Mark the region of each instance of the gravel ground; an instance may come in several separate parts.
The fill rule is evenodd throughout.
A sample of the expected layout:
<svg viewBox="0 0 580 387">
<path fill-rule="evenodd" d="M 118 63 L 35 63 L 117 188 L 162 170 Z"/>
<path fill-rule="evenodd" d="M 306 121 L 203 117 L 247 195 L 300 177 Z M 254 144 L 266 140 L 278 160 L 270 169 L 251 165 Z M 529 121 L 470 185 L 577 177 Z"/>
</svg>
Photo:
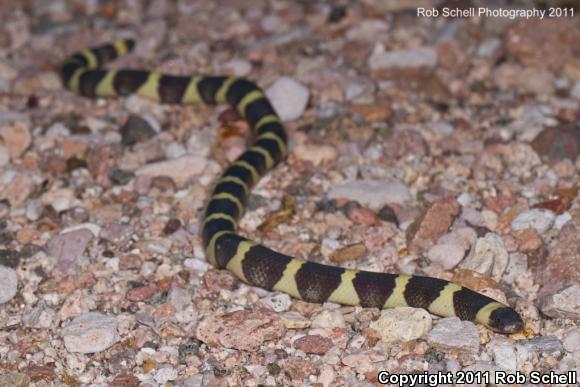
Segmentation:
<svg viewBox="0 0 580 387">
<path fill-rule="evenodd" d="M 554 372 L 580 375 L 580 24 L 577 17 L 532 18 L 486 17 L 417 17 L 417 7 L 453 7 L 460 2 L 425 0 L 299 1 L 189 1 L 31 0 L 0 6 L 0 281 L 0 386 L 94 385 L 99 386 L 256 386 L 260 385 L 377 386 L 379 370 L 397 374 L 471 371 L 483 377 L 506 373 Z M 225 166 L 245 149 L 251 136 L 246 124 L 228 107 L 165 106 L 135 97 L 90 101 L 63 90 L 55 71 L 68 53 L 121 37 L 137 38 L 136 53 L 116 61 L 111 67 L 156 68 L 176 74 L 234 74 L 258 81 L 286 123 L 290 141 L 290 157 L 254 189 L 240 232 L 280 251 L 319 262 L 378 271 L 412 273 L 451 279 L 516 307 L 527 323 L 525 332 L 510 336 L 495 334 L 478 325 L 453 318 L 440 319 L 421 310 L 402 308 L 387 311 L 306 303 L 239 283 L 230 273 L 215 270 L 206 262 L 198 234 L 205 201 L 212 185 Z M 532 9 L 532 2 L 509 2 L 514 9 Z M 462 3 L 464 8 L 482 6 L 476 0 Z"/>
</svg>

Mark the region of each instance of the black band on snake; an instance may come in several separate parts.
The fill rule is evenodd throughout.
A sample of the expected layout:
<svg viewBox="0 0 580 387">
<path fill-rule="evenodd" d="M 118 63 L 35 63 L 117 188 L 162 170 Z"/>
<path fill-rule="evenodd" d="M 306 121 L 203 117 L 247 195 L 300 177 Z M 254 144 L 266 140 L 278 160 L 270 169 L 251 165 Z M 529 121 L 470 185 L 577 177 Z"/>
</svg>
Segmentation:
<svg viewBox="0 0 580 387">
<path fill-rule="evenodd" d="M 228 103 L 253 127 L 255 137 L 253 145 L 226 169 L 216 185 L 206 210 L 201 233 L 208 260 L 218 268 L 227 269 L 243 282 L 269 290 L 284 292 L 296 298 L 314 303 L 331 302 L 347 305 L 357 305 L 382 309 L 400 306 L 423 308 L 438 316 L 456 316 L 464 320 L 476 321 L 497 332 L 512 333 L 523 330 L 523 321 L 515 310 L 499 302 L 461 286 L 441 279 L 352 270 L 305 261 L 279 253 L 237 234 L 237 221 L 243 213 L 251 187 L 266 173 L 286 157 L 287 149 L 287 137 L 279 118 L 261 89 L 246 79 L 224 76 L 174 76 L 152 71 L 126 69 L 116 70 L 100 69 L 102 65 L 130 51 L 134 45 L 133 40 L 121 40 L 73 54 L 62 64 L 61 75 L 65 87 L 86 97 L 109 97 L 135 94 L 170 104 L 183 104 L 201 102 L 207 104 Z"/>
</svg>

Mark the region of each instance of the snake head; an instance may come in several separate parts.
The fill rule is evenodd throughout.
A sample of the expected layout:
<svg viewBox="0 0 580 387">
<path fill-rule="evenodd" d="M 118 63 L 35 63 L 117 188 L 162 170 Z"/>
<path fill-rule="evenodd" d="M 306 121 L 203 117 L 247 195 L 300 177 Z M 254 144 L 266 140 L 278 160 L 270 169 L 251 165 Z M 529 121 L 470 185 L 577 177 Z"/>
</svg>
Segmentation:
<svg viewBox="0 0 580 387">
<path fill-rule="evenodd" d="M 493 330 L 501 333 L 510 334 L 518 332 L 524 329 L 524 323 L 519 314 L 515 310 L 507 306 L 498 308 L 492 311 L 489 317 L 488 326 Z"/>
</svg>

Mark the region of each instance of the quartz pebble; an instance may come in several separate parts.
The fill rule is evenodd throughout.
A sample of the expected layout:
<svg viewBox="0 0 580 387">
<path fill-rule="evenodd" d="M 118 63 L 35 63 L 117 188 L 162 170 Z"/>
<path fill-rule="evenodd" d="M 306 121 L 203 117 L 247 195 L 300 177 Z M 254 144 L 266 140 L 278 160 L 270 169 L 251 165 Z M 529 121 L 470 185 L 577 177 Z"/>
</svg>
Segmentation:
<svg viewBox="0 0 580 387">
<path fill-rule="evenodd" d="M 368 63 L 371 70 L 392 69 L 419 68 L 434 68 L 437 63 L 437 54 L 436 50 L 430 47 L 425 47 L 402 50 L 390 51 L 382 51 L 384 50 L 377 45 L 369 59 Z"/>
<path fill-rule="evenodd" d="M 479 334 L 475 325 L 471 322 L 467 321 L 463 321 L 456 317 L 450 317 L 441 319 L 437 322 L 432 330 L 426 336 L 427 341 L 436 348 L 443 351 L 450 351 L 457 350 L 464 353 L 473 355 L 479 353 Z"/>
<path fill-rule="evenodd" d="M 113 317 L 104 315 L 97 312 L 90 312 L 77 317 L 63 328 L 62 333 L 66 349 L 70 352 L 81 353 L 95 353 L 103 351 L 115 344 L 119 339 L 117 331 L 117 320 Z"/>
<path fill-rule="evenodd" d="M 1 265 L 0 266 L 0 304 L 6 303 L 12 299 L 16 295 L 17 291 L 18 280 L 16 271 L 14 269 Z"/>
<path fill-rule="evenodd" d="M 195 156 L 184 156 L 176 159 L 148 164 L 137 169 L 136 174 L 137 176 L 144 175 L 152 177 L 163 176 L 169 176 L 180 188 L 192 178 L 201 174 L 205 169 L 208 163 L 206 158 Z"/>
<path fill-rule="evenodd" d="M 492 355 L 496 364 L 502 368 L 511 371 L 515 371 L 517 367 L 517 359 L 515 350 L 515 346 L 512 340 L 503 337 L 497 336 L 488 344 L 488 348 Z"/>
<path fill-rule="evenodd" d="M 308 88 L 293 78 L 285 76 L 278 79 L 266 90 L 266 95 L 283 122 L 294 120 L 302 116 L 308 102 L 310 93 Z"/>
<path fill-rule="evenodd" d="M 338 155 L 335 148 L 329 145 L 300 144 L 293 148 L 293 153 L 298 160 L 309 161 L 315 166 L 335 161 Z"/>
<path fill-rule="evenodd" d="M 338 310 L 327 310 L 325 309 L 320 312 L 312 317 L 311 328 L 345 328 L 346 325 L 343 314 Z"/>
<path fill-rule="evenodd" d="M 75 230 L 57 235 L 49 240 L 46 245 L 46 250 L 48 254 L 57 258 L 59 268 L 64 271 L 71 271 L 74 269 L 74 265 L 83 254 L 87 247 L 94 237 L 92 232 L 89 229 L 84 228 Z"/>
<path fill-rule="evenodd" d="M 424 336 L 431 329 L 432 323 L 431 315 L 423 309 L 412 308 L 408 307 L 398 307 L 393 309 L 389 309 L 381 311 L 381 316 L 377 320 L 370 323 L 370 327 L 379 333 L 382 340 L 387 342 L 400 341 L 409 341 L 417 339 Z"/>
<path fill-rule="evenodd" d="M 532 228 L 536 230 L 539 234 L 542 234 L 549 230 L 553 224 L 555 219 L 555 215 L 552 211 L 545 209 L 530 209 L 520 213 L 511 223 L 511 228 L 514 230 L 522 230 L 528 228 Z"/>
<path fill-rule="evenodd" d="M 578 329 L 574 329 L 567 333 L 563 340 L 563 345 L 567 352 L 571 353 L 578 350 L 580 347 L 580 330 Z"/>
<path fill-rule="evenodd" d="M 544 314 L 553 317 L 558 317 L 576 319 L 576 320 L 580 319 L 580 285 L 572 284 L 554 293 L 546 295 L 541 299 L 541 309 Z"/>
<path fill-rule="evenodd" d="M 495 280 L 500 280 L 508 264 L 509 255 L 504 245 L 502 238 L 496 234 L 492 233 L 488 233 L 483 237 L 476 240 L 471 251 L 464 261 L 461 263 L 460 267 L 466 269 L 474 271 L 489 276 Z"/>
<path fill-rule="evenodd" d="M 287 311 L 292 303 L 292 299 L 287 294 L 279 293 L 273 293 L 261 299 L 261 301 L 271 309 L 276 312 L 280 312 Z"/>
<path fill-rule="evenodd" d="M 380 180 L 356 180 L 338 184 L 332 187 L 328 194 L 329 199 L 334 199 L 343 198 L 355 201 L 374 210 L 379 210 L 388 203 L 401 204 L 412 198 L 408 187 L 398 180 L 390 180 L 386 181 Z"/>
<path fill-rule="evenodd" d="M 553 336 L 542 336 L 529 339 L 525 340 L 521 340 L 517 342 L 517 347 L 522 348 L 536 352 L 540 354 L 546 353 L 554 356 L 558 356 L 563 353 L 564 349 L 563 345 L 557 337 Z"/>
</svg>

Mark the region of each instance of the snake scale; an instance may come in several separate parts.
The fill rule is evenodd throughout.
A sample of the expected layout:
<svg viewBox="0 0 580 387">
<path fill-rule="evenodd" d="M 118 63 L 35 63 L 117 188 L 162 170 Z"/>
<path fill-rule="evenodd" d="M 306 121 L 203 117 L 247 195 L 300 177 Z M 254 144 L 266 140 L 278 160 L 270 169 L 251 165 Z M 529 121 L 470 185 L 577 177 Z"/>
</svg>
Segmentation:
<svg viewBox="0 0 580 387">
<path fill-rule="evenodd" d="M 441 279 L 353 270 L 305 261 L 279 253 L 237 234 L 237 221 L 244 211 L 250 189 L 265 174 L 282 161 L 287 153 L 287 136 L 277 114 L 261 89 L 255 84 L 243 78 L 224 76 L 175 76 L 153 71 L 130 69 L 107 70 L 100 68 L 106 63 L 132 50 L 135 41 L 125 39 L 75 53 L 66 59 L 61 68 L 62 81 L 66 88 L 83 96 L 92 98 L 122 96 L 135 94 L 168 104 L 183 104 L 201 102 L 207 104 L 228 103 L 254 128 L 254 143 L 225 170 L 215 186 L 206 209 L 201 235 L 208 259 L 216 267 L 228 270 L 245 283 L 273 291 L 284 292 L 293 297 L 314 303 L 331 302 L 347 305 L 357 305 L 382 309 L 400 306 L 423 308 L 438 316 L 456 316 L 464 320 L 476 321 L 497 332 L 512 333 L 523 330 L 523 321 L 514 309 L 462 286 Z"/>
</svg>

